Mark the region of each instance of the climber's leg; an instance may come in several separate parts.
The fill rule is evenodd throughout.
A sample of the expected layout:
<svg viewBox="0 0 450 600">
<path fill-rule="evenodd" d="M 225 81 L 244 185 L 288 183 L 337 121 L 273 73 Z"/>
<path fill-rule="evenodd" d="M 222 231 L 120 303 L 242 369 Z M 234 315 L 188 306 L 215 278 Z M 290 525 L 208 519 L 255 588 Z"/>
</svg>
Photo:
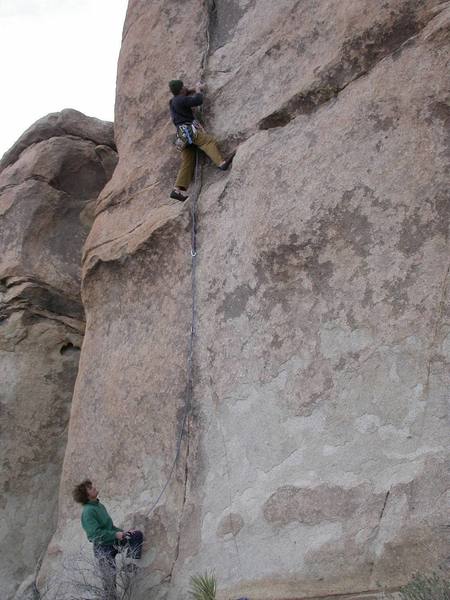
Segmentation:
<svg viewBox="0 0 450 600">
<path fill-rule="evenodd" d="M 204 153 L 208 155 L 211 160 L 216 164 L 216 166 L 222 170 L 227 170 L 232 162 L 235 153 L 232 153 L 227 159 L 223 159 L 223 158 L 217 146 L 215 139 L 209 134 L 204 131 L 200 130 L 197 135 L 195 143 Z"/>
<path fill-rule="evenodd" d="M 195 162 L 195 154 L 196 150 L 194 146 L 188 146 L 181 151 L 181 165 L 177 177 L 174 189 L 170 195 L 170 197 L 180 200 L 184 200 L 189 196 L 183 193 L 189 186 L 194 176 Z"/>
<path fill-rule="evenodd" d="M 181 155 L 182 162 L 178 173 L 175 185 L 178 189 L 187 190 L 192 180 L 194 175 L 195 161 L 195 146 L 188 146 L 182 150 Z"/>
<path fill-rule="evenodd" d="M 117 600 L 116 591 L 116 568 L 115 557 L 118 552 L 115 546 L 108 546 L 94 543 L 94 555 L 98 561 L 99 571 L 104 591 L 104 596 L 105 600 Z"/>
<path fill-rule="evenodd" d="M 223 158 L 218 148 L 215 140 L 213 136 L 204 131 L 199 130 L 195 139 L 195 143 L 218 167 L 226 162 Z"/>
</svg>

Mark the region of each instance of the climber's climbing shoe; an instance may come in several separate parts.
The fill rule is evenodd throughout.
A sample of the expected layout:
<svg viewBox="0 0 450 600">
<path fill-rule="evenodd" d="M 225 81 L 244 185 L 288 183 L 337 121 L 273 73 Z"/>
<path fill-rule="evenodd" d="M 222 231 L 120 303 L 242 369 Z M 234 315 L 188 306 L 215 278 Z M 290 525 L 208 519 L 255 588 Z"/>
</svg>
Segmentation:
<svg viewBox="0 0 450 600">
<path fill-rule="evenodd" d="M 234 159 L 235 153 L 234 151 L 224 162 L 224 163 L 219 166 L 219 169 L 225 171 L 228 169 Z"/>
<path fill-rule="evenodd" d="M 183 193 L 175 189 L 171 191 L 170 198 L 178 200 L 182 202 L 183 202 L 188 199 L 188 195 Z"/>
</svg>

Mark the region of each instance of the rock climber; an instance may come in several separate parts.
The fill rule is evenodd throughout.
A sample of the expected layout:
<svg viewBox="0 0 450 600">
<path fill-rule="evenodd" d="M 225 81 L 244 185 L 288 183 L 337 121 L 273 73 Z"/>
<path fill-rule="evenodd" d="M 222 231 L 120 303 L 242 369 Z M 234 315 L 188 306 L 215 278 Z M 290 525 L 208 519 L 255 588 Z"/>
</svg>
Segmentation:
<svg viewBox="0 0 450 600">
<path fill-rule="evenodd" d="M 125 531 L 115 526 L 105 507 L 98 499 L 98 491 L 91 481 L 87 479 L 74 487 L 73 496 L 75 501 L 83 505 L 81 517 L 81 523 L 89 541 L 93 543 L 93 549 L 94 555 L 98 561 L 105 588 L 115 586 L 115 575 L 116 569 L 115 558 L 121 549 L 125 550 L 128 556 L 133 559 L 140 559 L 142 554 L 143 534 L 138 530 L 131 530 Z M 130 567 L 135 570 L 135 564 L 131 562 Z"/>
<path fill-rule="evenodd" d="M 206 132 L 202 125 L 195 118 L 192 108 L 201 106 L 203 102 L 203 84 L 197 82 L 195 90 L 187 89 L 181 80 L 173 80 L 168 83 L 173 96 L 169 102 L 171 118 L 177 130 L 177 146 L 181 151 L 181 164 L 174 187 L 170 195 L 171 198 L 184 202 L 188 197 L 186 191 L 194 176 L 196 147 L 203 151 L 215 164 L 218 168 L 224 171 L 228 169 L 233 159 L 234 154 L 225 160 L 221 155 L 214 138 Z"/>
</svg>

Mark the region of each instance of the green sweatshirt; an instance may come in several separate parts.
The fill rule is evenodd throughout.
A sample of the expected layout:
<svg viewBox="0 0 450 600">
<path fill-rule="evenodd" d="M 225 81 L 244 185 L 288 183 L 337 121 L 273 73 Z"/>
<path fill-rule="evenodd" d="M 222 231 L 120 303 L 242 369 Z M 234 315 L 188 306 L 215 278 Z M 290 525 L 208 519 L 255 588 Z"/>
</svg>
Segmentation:
<svg viewBox="0 0 450 600">
<path fill-rule="evenodd" d="M 122 530 L 114 526 L 112 520 L 103 504 L 98 500 L 90 501 L 84 505 L 81 517 L 82 526 L 90 542 L 107 545 L 113 545 L 116 541 L 115 534 Z"/>
</svg>

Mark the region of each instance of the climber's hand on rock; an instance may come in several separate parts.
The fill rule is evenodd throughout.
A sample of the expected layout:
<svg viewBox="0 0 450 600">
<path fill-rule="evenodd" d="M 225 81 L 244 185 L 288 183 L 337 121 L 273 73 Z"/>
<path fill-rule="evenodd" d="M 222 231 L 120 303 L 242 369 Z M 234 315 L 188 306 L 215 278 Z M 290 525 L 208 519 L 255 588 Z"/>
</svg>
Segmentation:
<svg viewBox="0 0 450 600">
<path fill-rule="evenodd" d="M 204 88 L 204 83 L 203 83 L 200 81 L 196 83 L 196 91 L 197 93 L 201 92 Z"/>
<path fill-rule="evenodd" d="M 118 540 L 122 540 L 124 538 L 125 534 L 125 532 L 121 531 L 120 532 L 116 532 L 115 536 Z"/>
</svg>

